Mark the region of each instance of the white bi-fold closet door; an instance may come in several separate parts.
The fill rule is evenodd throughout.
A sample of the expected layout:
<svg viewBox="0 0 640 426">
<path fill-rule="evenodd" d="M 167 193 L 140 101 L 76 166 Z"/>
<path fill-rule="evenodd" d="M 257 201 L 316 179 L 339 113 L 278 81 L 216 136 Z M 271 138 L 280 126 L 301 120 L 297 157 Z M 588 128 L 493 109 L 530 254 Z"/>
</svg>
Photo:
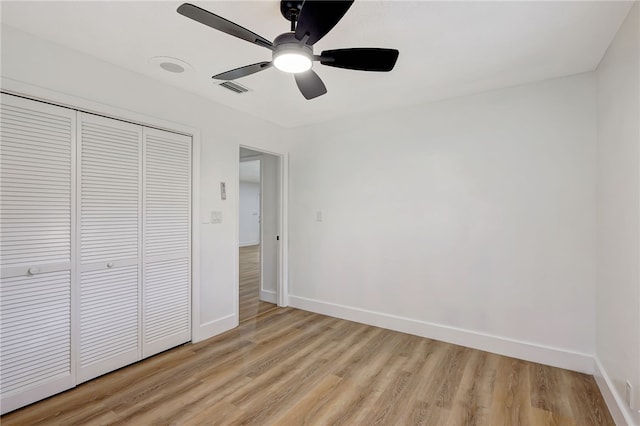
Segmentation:
<svg viewBox="0 0 640 426">
<path fill-rule="evenodd" d="M 191 138 L 186 136 L 15 97 L 2 95 L 2 172 L 1 190 L 2 280 L 1 291 L 2 351 L 1 384 L 3 413 L 71 387 L 82 382 L 190 340 L 191 154 Z"/>
<path fill-rule="evenodd" d="M 78 200 L 79 295 L 78 306 L 79 310 L 78 383 L 141 359 L 140 333 L 141 312 L 140 308 L 142 273 L 141 263 L 142 207 L 142 126 L 135 125 L 89 114 L 79 113 Z"/>
<path fill-rule="evenodd" d="M 74 386 L 75 377 L 72 362 L 71 310 L 74 221 L 75 183 L 76 111 L 14 97 L 2 95 L 0 139 L 0 304 L 1 344 L 0 381 L 2 413 Z"/>
<path fill-rule="evenodd" d="M 80 285 L 79 306 L 80 332 L 78 381 L 84 381 L 190 340 L 190 293 L 191 139 L 185 136 L 84 113 L 79 114 L 79 221 Z"/>
<path fill-rule="evenodd" d="M 142 319 L 142 356 L 147 357 L 191 339 L 190 313 L 191 301 L 191 164 L 192 150 L 191 138 L 146 127 L 143 132 L 143 225 L 142 266 L 143 270 Z"/>
</svg>

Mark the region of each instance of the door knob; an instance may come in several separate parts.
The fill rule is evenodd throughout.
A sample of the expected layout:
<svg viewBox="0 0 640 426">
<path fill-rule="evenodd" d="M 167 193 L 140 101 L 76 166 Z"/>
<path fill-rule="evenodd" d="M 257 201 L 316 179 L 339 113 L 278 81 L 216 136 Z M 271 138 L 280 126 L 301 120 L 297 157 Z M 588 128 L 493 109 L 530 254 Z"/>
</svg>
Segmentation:
<svg viewBox="0 0 640 426">
<path fill-rule="evenodd" d="M 111 268 L 115 265 L 114 264 L 113 262 L 109 262 L 108 264 L 107 262 L 107 267 L 110 268 Z"/>
<path fill-rule="evenodd" d="M 28 269 L 28 273 L 31 275 L 34 275 L 39 273 L 40 272 L 39 268 L 35 267 L 32 267 Z"/>
</svg>

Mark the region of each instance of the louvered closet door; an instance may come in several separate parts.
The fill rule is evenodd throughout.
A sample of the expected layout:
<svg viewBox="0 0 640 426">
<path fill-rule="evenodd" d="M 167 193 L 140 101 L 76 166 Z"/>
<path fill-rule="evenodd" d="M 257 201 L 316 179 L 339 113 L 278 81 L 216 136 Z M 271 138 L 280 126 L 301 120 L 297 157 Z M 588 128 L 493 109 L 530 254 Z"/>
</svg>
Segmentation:
<svg viewBox="0 0 640 426">
<path fill-rule="evenodd" d="M 80 113 L 79 118 L 79 218 L 80 222 L 79 233 L 80 291 L 79 297 L 80 341 L 78 349 L 78 379 L 79 383 L 139 360 L 141 355 L 140 338 L 140 320 L 141 242 L 142 127 L 106 118 Z"/>
<path fill-rule="evenodd" d="M 185 136 L 153 129 L 144 128 L 144 257 L 143 312 L 143 356 L 147 357 L 190 340 L 191 272 L 191 138 Z"/>
<path fill-rule="evenodd" d="M 71 328 L 72 254 L 73 204 L 76 198 L 73 191 L 76 111 L 2 94 L 1 103 L 0 157 L 0 259 L 1 273 L 0 296 L 1 348 L 0 382 L 2 414 L 9 411 L 72 387 L 74 383 L 71 352 Z"/>
</svg>

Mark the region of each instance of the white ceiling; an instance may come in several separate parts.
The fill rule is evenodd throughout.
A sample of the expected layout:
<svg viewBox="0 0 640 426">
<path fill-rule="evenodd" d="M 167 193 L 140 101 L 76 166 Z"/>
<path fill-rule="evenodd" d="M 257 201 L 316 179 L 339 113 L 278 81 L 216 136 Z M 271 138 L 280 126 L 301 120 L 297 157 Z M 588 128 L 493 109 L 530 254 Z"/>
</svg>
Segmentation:
<svg viewBox="0 0 640 426">
<path fill-rule="evenodd" d="M 74 2 L 1 2 L 2 23 L 100 58 L 136 72 L 195 93 L 217 102 L 286 127 L 294 127 L 372 111 L 379 111 L 593 70 L 597 65 L 631 6 L 631 2 L 596 1 L 548 2 L 450 2 L 357 0 L 334 30 L 315 45 L 315 54 L 326 49 L 352 47 L 383 47 L 399 49 L 400 55 L 395 69 L 389 73 L 368 73 L 331 68 L 315 63 L 314 68 L 326 84 L 329 93 L 311 101 L 305 100 L 299 92 L 292 77 L 273 68 L 239 80 L 253 91 L 240 96 L 215 85 L 211 75 L 241 66 L 270 59 L 270 51 L 209 28 L 175 13 L 181 2 L 163 1 L 119 2 L 78 1 Z M 270 40 L 288 30 L 289 24 L 280 14 L 278 0 L 258 1 L 200 1 L 195 4 L 235 22 Z M 181 74 L 170 74 L 149 61 L 154 56 L 176 57 L 190 63 L 194 70 Z"/>
</svg>

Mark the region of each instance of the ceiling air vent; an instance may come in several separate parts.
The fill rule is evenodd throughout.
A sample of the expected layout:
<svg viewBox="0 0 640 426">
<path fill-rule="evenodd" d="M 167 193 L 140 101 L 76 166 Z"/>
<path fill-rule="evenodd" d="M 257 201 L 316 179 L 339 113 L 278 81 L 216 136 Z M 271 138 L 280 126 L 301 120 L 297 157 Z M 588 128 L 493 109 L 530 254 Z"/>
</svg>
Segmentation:
<svg viewBox="0 0 640 426">
<path fill-rule="evenodd" d="M 225 81 L 225 82 L 218 84 L 221 86 L 236 93 L 241 94 L 249 91 L 249 89 L 237 83 L 230 81 Z"/>
</svg>

